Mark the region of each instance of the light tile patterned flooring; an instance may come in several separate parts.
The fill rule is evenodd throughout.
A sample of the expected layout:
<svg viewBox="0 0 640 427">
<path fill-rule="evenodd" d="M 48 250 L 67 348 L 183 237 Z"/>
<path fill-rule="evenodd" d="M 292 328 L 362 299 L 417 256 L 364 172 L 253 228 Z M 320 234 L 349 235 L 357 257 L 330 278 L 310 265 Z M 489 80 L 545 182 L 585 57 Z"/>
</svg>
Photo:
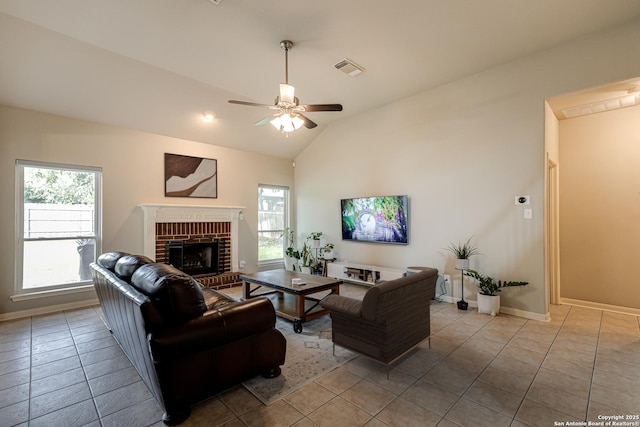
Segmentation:
<svg viewBox="0 0 640 427">
<path fill-rule="evenodd" d="M 270 406 L 265 406 L 240 385 L 196 406 L 184 426 L 366 426 L 370 427 L 387 426 L 554 426 L 556 422 L 598 420 L 599 415 L 640 415 L 640 334 L 639 317 L 570 306 L 552 306 L 552 322 L 546 323 L 504 315 L 493 317 L 472 311 L 459 311 L 454 304 L 432 303 L 432 348 L 425 343 L 391 370 L 390 379 L 386 378 L 386 367 L 360 356 Z M 73 311 L 0 323 L 0 426 L 161 426 L 161 410 L 101 321 L 99 306 Z M 341 293 L 356 297 L 362 295 L 362 288 L 346 285 Z"/>
</svg>

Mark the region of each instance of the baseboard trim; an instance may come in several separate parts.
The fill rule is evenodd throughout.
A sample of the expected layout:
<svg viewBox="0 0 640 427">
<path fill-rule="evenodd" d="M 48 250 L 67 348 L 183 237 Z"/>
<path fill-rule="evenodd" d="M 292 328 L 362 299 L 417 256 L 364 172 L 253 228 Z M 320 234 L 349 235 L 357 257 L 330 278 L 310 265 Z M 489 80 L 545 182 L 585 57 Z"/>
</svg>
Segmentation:
<svg viewBox="0 0 640 427">
<path fill-rule="evenodd" d="M 564 304 L 583 307 L 588 308 L 596 309 L 624 314 L 635 315 L 640 315 L 640 309 L 638 309 L 607 304 L 588 301 L 579 300 L 567 298 L 561 298 L 561 303 Z"/>
<path fill-rule="evenodd" d="M 34 316 L 49 314 L 62 311 L 82 308 L 97 305 L 99 305 L 99 299 L 94 299 L 62 304 L 54 305 L 33 309 L 17 311 L 8 313 L 0 314 L 0 321 L 5 321 L 12 320 Z"/>
<path fill-rule="evenodd" d="M 500 312 L 503 313 L 525 318 L 527 319 L 545 322 L 551 322 L 551 317 L 550 313 L 543 314 L 527 311 L 516 309 L 515 308 L 500 306 Z"/>
<path fill-rule="evenodd" d="M 500 313 L 512 315 L 532 320 L 547 322 L 549 322 L 551 319 L 550 313 L 543 314 L 527 311 L 501 306 L 500 309 Z M 450 296 L 439 296 L 438 299 L 442 302 L 452 303 L 457 303 L 458 298 L 454 298 Z M 470 307 L 477 308 L 477 301 L 473 300 L 466 300 Z"/>
</svg>

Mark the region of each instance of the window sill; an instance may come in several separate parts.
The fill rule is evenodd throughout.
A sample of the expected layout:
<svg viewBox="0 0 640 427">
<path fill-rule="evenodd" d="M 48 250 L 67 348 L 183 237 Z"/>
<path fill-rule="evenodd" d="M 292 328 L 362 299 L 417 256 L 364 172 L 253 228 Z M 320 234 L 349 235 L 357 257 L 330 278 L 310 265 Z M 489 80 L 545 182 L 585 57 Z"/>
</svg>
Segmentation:
<svg viewBox="0 0 640 427">
<path fill-rule="evenodd" d="M 17 294 L 10 297 L 12 301 L 23 301 L 35 299 L 52 297 L 69 294 L 73 294 L 92 291 L 94 290 L 93 284 L 87 284 L 85 285 L 81 285 L 56 289 L 39 291 L 35 291 L 22 293 Z"/>
</svg>

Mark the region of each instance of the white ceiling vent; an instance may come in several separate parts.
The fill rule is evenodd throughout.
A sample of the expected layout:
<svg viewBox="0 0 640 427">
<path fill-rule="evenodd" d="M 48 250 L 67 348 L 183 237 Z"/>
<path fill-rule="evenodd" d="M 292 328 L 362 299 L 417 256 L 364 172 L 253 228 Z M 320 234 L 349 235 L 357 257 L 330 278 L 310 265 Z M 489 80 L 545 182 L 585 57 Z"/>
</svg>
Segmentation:
<svg viewBox="0 0 640 427">
<path fill-rule="evenodd" d="M 364 71 L 364 68 L 356 64 L 352 61 L 346 58 L 333 65 L 335 68 L 339 70 L 352 77 L 354 77 L 358 75 Z"/>
<path fill-rule="evenodd" d="M 640 94 L 631 94 L 620 97 L 607 100 L 584 105 L 580 106 L 570 107 L 562 110 L 562 113 L 566 119 L 587 115 L 605 111 L 628 107 L 640 104 Z"/>
<path fill-rule="evenodd" d="M 219 5 L 222 0 L 210 0 L 213 4 L 218 5 Z"/>
</svg>

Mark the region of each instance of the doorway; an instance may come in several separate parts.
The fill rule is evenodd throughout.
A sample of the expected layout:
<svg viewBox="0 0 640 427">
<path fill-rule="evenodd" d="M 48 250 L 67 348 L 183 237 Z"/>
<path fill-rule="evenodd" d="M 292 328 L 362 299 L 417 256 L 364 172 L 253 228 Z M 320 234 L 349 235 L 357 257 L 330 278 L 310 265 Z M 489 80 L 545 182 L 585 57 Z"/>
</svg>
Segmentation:
<svg viewBox="0 0 640 427">
<path fill-rule="evenodd" d="M 628 254 L 636 254 L 632 236 L 638 235 L 638 225 L 633 213 L 638 211 L 637 189 L 634 185 L 640 176 L 634 163 L 640 153 L 634 135 L 638 134 L 638 113 L 640 106 L 640 77 L 574 93 L 547 100 L 548 108 L 545 118 L 545 232 L 545 298 L 547 305 L 567 303 L 634 313 L 639 310 L 640 291 L 630 279 L 635 259 Z M 562 163 L 562 196 L 559 170 Z M 591 269 L 583 267 L 594 265 L 607 267 Z"/>
</svg>

